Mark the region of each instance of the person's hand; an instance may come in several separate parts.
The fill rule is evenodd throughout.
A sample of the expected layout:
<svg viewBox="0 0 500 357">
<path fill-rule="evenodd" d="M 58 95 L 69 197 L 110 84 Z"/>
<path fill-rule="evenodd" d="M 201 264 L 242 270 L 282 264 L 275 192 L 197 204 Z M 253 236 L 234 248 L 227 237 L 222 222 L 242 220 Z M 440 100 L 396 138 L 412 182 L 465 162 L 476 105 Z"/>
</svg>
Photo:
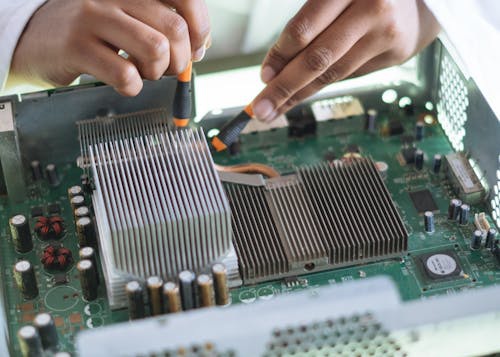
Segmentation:
<svg viewBox="0 0 500 357">
<path fill-rule="evenodd" d="M 210 34 L 210 26 L 207 7 L 203 0 L 49 0 L 32 17 L 18 43 L 12 60 L 10 76 L 34 83 L 47 83 L 57 85 L 68 85 L 83 73 L 92 75 L 115 88 L 121 94 L 130 96 L 137 95 L 143 87 L 142 79 L 158 80 L 163 74 L 179 74 L 186 68 L 190 60 L 202 60 Z M 117 54 L 120 49 L 129 55 L 128 60 Z"/>
<path fill-rule="evenodd" d="M 439 26 L 433 16 L 421 0 L 308 0 L 301 10 L 288 24 L 276 43 L 269 52 L 262 65 L 261 78 L 268 85 L 252 103 L 254 112 L 257 118 L 268 121 L 287 111 L 328 84 L 347 78 L 362 75 L 383 68 L 402 63 L 429 44 L 438 34 Z"/>
</svg>

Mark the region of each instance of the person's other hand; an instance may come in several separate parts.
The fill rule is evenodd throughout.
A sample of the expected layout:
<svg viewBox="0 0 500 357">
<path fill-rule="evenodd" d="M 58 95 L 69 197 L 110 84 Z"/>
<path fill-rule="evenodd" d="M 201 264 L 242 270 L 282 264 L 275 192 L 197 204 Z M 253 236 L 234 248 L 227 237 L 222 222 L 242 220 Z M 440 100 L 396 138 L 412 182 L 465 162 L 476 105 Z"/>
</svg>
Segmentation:
<svg viewBox="0 0 500 357">
<path fill-rule="evenodd" d="M 10 76 L 31 82 L 58 85 L 68 85 L 83 73 L 92 75 L 115 88 L 119 93 L 129 96 L 137 95 L 142 88 L 142 79 L 158 80 L 163 74 L 179 74 L 186 68 L 190 60 L 199 61 L 204 55 L 210 32 L 210 26 L 207 7 L 203 0 L 49 0 L 32 17 L 19 41 L 12 60 Z M 129 55 L 128 60 L 117 54 L 121 49 Z"/>
<path fill-rule="evenodd" d="M 358 76 L 383 68 L 402 63 L 429 44 L 438 34 L 439 26 L 433 16 L 421 0 L 309 0 L 298 13 L 288 24 L 276 43 L 267 54 L 262 66 L 261 77 L 267 86 L 252 103 L 255 115 L 260 119 L 268 121 L 287 111 L 328 84 L 350 77 Z"/>
</svg>

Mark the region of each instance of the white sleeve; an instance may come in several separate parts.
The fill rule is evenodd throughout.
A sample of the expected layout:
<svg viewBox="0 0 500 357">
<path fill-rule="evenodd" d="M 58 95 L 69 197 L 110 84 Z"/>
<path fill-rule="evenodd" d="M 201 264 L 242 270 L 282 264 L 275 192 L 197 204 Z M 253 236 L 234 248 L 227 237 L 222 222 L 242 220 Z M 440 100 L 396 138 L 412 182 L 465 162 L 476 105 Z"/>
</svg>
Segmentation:
<svg viewBox="0 0 500 357">
<path fill-rule="evenodd" d="M 494 111 L 500 118 L 500 91 L 498 91 L 498 83 L 500 83 L 500 39 L 500 1 L 496 0 L 424 0 L 440 24 L 446 36 L 451 42 L 460 60 L 465 67 L 466 74 L 473 78 Z"/>
<path fill-rule="evenodd" d="M 13 54 L 19 39 L 26 25 L 33 14 L 46 0 L 0 0 L 0 92 L 4 88 L 8 75 Z"/>
</svg>

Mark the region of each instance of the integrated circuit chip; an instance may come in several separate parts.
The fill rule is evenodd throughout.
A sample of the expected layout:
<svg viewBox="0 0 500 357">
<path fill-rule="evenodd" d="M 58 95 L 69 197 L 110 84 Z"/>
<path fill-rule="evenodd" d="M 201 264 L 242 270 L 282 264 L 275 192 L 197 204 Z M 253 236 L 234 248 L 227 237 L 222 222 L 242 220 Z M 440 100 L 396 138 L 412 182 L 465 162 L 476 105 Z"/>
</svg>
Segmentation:
<svg viewBox="0 0 500 357">
<path fill-rule="evenodd" d="M 423 213 L 427 211 L 437 211 L 438 207 L 433 198 L 432 194 L 429 190 L 426 189 L 418 191 L 410 192 L 409 194 L 414 206 L 419 213 Z"/>
<path fill-rule="evenodd" d="M 36 206 L 31 209 L 31 214 L 32 218 L 43 216 L 44 212 L 42 207 L 38 206 Z"/>
<path fill-rule="evenodd" d="M 59 214 L 61 212 L 61 208 L 59 204 L 57 203 L 53 203 L 48 206 L 48 213 L 51 214 Z"/>
<path fill-rule="evenodd" d="M 450 250 L 444 251 L 421 255 L 417 257 L 419 266 L 422 274 L 425 278 L 431 281 L 436 281 L 452 279 L 462 275 L 462 268 L 460 265 L 458 257 L 454 251 Z"/>
</svg>

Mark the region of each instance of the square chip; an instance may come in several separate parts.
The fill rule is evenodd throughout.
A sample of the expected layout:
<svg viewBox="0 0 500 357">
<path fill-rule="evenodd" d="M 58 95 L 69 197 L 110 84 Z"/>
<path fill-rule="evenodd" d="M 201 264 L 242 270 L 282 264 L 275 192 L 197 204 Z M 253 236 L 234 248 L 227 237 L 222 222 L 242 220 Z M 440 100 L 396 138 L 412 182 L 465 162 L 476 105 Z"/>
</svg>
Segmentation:
<svg viewBox="0 0 500 357">
<path fill-rule="evenodd" d="M 425 189 L 418 191 L 410 192 L 409 194 L 414 206 L 419 213 L 423 213 L 427 211 L 437 211 L 438 209 L 437 205 L 434 200 L 432 194 L 429 190 Z"/>
<path fill-rule="evenodd" d="M 43 208 L 39 206 L 38 206 L 31 208 L 31 214 L 32 218 L 43 216 L 44 212 Z"/>
<path fill-rule="evenodd" d="M 453 250 L 447 250 L 445 251 L 437 252 L 421 255 L 417 257 L 417 263 L 423 276 L 430 281 L 441 281 L 456 278 L 462 276 L 463 272 L 459 262 L 459 258 Z"/>
<path fill-rule="evenodd" d="M 57 203 L 53 203 L 48 206 L 48 213 L 51 214 L 59 214 L 61 212 L 61 208 L 59 204 Z"/>
</svg>

